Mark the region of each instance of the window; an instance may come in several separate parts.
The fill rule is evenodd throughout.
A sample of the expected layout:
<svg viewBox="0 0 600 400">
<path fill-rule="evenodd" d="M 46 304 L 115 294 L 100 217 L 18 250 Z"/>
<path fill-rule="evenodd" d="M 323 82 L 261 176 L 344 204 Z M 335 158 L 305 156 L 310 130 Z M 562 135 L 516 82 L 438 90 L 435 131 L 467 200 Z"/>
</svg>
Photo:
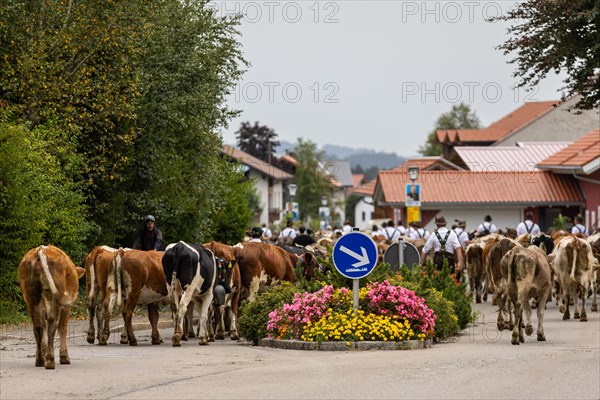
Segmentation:
<svg viewBox="0 0 600 400">
<path fill-rule="evenodd" d="M 362 211 L 362 221 L 364 222 L 366 219 L 366 212 L 364 211 Z"/>
</svg>

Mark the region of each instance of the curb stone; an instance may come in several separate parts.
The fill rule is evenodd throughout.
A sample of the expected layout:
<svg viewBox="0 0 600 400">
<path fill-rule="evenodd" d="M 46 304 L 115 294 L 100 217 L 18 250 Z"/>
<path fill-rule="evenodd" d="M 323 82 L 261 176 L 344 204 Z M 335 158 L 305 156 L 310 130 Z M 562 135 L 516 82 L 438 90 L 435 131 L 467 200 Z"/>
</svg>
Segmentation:
<svg viewBox="0 0 600 400">
<path fill-rule="evenodd" d="M 423 349 L 431 346 L 431 340 L 424 341 L 418 340 L 411 340 L 402 342 L 368 341 L 351 342 L 335 341 L 323 342 L 319 343 L 315 342 L 307 342 L 299 340 L 283 340 L 263 338 L 259 342 L 259 346 L 271 348 L 294 350 L 307 350 L 330 351 L 360 351 L 383 350 L 412 350 Z"/>
</svg>

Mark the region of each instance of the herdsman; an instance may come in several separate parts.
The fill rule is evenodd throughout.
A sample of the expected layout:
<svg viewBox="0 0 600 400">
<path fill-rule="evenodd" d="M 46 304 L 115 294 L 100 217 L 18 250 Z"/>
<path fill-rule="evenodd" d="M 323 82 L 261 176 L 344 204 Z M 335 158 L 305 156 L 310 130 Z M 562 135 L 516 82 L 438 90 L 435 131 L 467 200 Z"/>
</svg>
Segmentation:
<svg viewBox="0 0 600 400">
<path fill-rule="evenodd" d="M 462 220 L 454 220 L 457 224 L 457 226 L 454 230 L 463 249 L 466 249 L 467 244 L 468 246 L 469 237 L 468 233 L 465 231 L 466 227 L 466 221 Z"/>
<path fill-rule="evenodd" d="M 574 224 L 571 230 L 572 235 L 573 234 L 581 234 L 587 237 L 588 233 L 588 232 L 587 228 L 583 225 L 583 218 L 579 215 L 578 215 L 574 217 Z"/>
<path fill-rule="evenodd" d="M 528 233 L 531 235 L 535 235 L 540 234 L 540 230 L 539 225 L 533 222 L 534 214 L 529 210 L 525 215 L 525 220 L 517 226 L 517 235 L 519 236 Z"/>
<path fill-rule="evenodd" d="M 476 237 L 486 236 L 486 235 L 497 232 L 498 229 L 497 229 L 496 225 L 492 223 L 492 218 L 489 214 L 484 217 L 484 222 L 478 226 L 477 230 L 475 234 Z"/>
<path fill-rule="evenodd" d="M 422 238 L 427 240 L 429 238 L 430 234 L 428 231 L 421 227 L 421 223 L 417 221 L 416 222 L 412 222 L 408 225 L 411 225 L 407 231 L 409 237 L 414 240 Z"/>
<path fill-rule="evenodd" d="M 462 248 L 456 233 L 446 228 L 446 221 L 443 215 L 435 218 L 435 222 L 437 228 L 430 236 L 422 250 L 421 260 L 424 265 L 427 253 L 433 248 L 434 252 L 434 262 L 436 269 L 441 270 L 444 265 L 444 260 L 447 260 L 452 272 L 456 273 L 459 280 L 460 267 L 462 264 Z"/>
</svg>

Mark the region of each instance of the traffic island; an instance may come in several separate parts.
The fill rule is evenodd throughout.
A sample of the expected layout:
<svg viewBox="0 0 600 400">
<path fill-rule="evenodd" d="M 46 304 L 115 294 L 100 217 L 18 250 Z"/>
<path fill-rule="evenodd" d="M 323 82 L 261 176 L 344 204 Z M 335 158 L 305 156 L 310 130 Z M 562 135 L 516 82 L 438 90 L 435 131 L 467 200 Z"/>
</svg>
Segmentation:
<svg viewBox="0 0 600 400">
<path fill-rule="evenodd" d="M 259 346 L 273 348 L 293 350 L 308 350 L 331 351 L 359 351 L 382 350 L 415 350 L 430 347 L 432 342 L 429 340 L 424 341 L 418 340 L 409 340 L 400 342 L 390 341 L 373 341 L 343 342 L 339 341 L 315 342 L 310 342 L 299 340 L 284 340 L 263 338 L 259 342 Z"/>
</svg>

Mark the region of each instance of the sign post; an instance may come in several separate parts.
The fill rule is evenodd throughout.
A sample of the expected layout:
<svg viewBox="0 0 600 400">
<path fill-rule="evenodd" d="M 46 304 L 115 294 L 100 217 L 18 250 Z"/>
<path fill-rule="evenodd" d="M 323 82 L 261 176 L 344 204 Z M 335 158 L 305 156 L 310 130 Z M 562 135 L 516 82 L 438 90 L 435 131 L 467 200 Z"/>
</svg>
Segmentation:
<svg viewBox="0 0 600 400">
<path fill-rule="evenodd" d="M 333 248 L 332 257 L 334 265 L 340 274 L 350 279 L 353 279 L 353 309 L 357 311 L 359 300 L 358 296 L 359 288 L 359 280 L 372 272 L 376 264 L 378 256 L 376 244 L 368 235 L 360 232 L 351 232 L 338 239 Z"/>
</svg>

